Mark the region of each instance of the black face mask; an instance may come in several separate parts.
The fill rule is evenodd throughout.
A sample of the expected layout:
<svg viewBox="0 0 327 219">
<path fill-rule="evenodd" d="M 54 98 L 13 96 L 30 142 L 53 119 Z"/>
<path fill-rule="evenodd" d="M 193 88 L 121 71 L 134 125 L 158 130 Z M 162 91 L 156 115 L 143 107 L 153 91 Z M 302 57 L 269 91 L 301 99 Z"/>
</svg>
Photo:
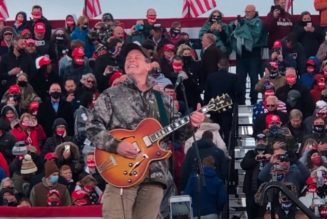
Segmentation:
<svg viewBox="0 0 327 219">
<path fill-rule="evenodd" d="M 61 92 L 56 92 L 58 91 L 50 93 L 50 96 L 54 99 L 59 99 L 61 96 Z"/>
<path fill-rule="evenodd" d="M 190 56 L 182 56 L 183 63 L 185 64 L 192 63 L 193 62 L 193 58 Z"/>
<path fill-rule="evenodd" d="M 320 134 L 324 132 L 325 130 L 325 125 L 313 125 L 313 129 L 312 127 L 314 133 L 316 133 Z"/>
<path fill-rule="evenodd" d="M 272 79 L 273 79 L 277 78 L 279 74 L 278 71 L 270 71 L 269 77 Z"/>
<path fill-rule="evenodd" d="M 83 25 L 82 28 L 83 30 L 87 30 L 88 29 L 88 25 Z"/>
<path fill-rule="evenodd" d="M 21 87 L 26 87 L 28 83 L 26 82 L 28 81 L 18 81 L 17 84 Z"/>
<path fill-rule="evenodd" d="M 24 54 L 25 53 L 25 49 L 23 48 L 18 48 L 17 50 L 20 54 Z"/>
<path fill-rule="evenodd" d="M 179 29 L 171 28 L 170 32 L 173 37 L 174 37 L 181 33 L 181 30 Z"/>
<path fill-rule="evenodd" d="M 155 78 L 159 77 L 161 72 L 161 69 L 157 68 L 156 68 L 151 71 L 151 75 Z"/>
</svg>

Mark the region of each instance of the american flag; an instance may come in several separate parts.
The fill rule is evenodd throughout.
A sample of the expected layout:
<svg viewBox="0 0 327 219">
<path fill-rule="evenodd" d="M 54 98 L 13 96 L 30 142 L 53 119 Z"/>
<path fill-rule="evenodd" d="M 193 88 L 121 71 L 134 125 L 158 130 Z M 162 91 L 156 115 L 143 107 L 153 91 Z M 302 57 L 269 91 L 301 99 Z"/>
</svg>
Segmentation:
<svg viewBox="0 0 327 219">
<path fill-rule="evenodd" d="M 102 13 L 100 4 L 99 0 L 85 0 L 83 12 L 84 12 L 83 14 L 89 18 L 93 18 L 96 17 Z"/>
<path fill-rule="evenodd" d="M 216 0 L 184 0 L 183 5 L 183 9 L 182 14 L 184 18 L 197 17 L 216 7 L 217 5 L 217 4 Z"/>
<path fill-rule="evenodd" d="M 290 9 L 293 5 L 293 0 L 286 0 L 285 9 L 288 13 Z"/>
<path fill-rule="evenodd" d="M 0 0 L 0 18 L 4 19 L 4 20 L 8 18 L 9 16 L 9 15 L 6 5 L 5 0 Z"/>
</svg>

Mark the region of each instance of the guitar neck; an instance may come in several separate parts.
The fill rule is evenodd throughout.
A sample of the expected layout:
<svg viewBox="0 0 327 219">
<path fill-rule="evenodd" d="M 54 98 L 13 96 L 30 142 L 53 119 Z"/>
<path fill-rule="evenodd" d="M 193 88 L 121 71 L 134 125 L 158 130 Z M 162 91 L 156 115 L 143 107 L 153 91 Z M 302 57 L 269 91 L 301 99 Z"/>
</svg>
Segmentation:
<svg viewBox="0 0 327 219">
<path fill-rule="evenodd" d="M 153 142 L 157 141 L 165 137 L 175 131 L 182 127 L 190 122 L 190 115 L 188 115 L 181 118 L 175 120 L 170 124 L 166 126 L 149 136 L 149 139 Z M 211 110 L 208 106 L 204 106 L 199 110 L 197 111 L 204 113 L 211 111 Z"/>
</svg>

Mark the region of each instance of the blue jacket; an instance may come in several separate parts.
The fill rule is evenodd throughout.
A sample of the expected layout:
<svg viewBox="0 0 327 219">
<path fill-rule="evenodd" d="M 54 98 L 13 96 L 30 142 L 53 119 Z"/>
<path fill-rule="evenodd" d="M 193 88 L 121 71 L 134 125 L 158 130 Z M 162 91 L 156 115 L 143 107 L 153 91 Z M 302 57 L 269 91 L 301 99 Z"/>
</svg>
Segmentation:
<svg viewBox="0 0 327 219">
<path fill-rule="evenodd" d="M 227 193 L 224 187 L 223 181 L 218 177 L 214 168 L 210 167 L 204 167 L 204 174 L 206 186 L 202 186 L 200 193 L 201 194 L 200 201 L 200 212 L 201 216 L 212 214 L 218 214 L 222 210 L 224 205 L 227 201 Z M 197 182 L 198 184 L 197 176 L 193 173 L 188 180 L 186 188 L 184 192 L 192 197 L 192 203 L 193 213 L 197 217 L 199 208 L 197 192 Z"/>
<path fill-rule="evenodd" d="M 88 30 L 85 30 L 85 31 L 78 27 L 77 26 L 71 34 L 71 40 L 78 40 L 76 39 L 83 41 L 85 45 L 85 53 L 88 58 L 90 58 L 92 55 L 94 51 L 94 47 L 91 43 L 88 38 Z"/>
</svg>

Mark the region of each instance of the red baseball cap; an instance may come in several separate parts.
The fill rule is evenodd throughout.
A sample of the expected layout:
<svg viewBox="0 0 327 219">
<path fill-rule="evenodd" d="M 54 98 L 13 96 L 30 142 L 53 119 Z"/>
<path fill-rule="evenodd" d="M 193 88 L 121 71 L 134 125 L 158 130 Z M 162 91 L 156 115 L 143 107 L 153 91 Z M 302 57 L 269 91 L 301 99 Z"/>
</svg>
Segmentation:
<svg viewBox="0 0 327 219">
<path fill-rule="evenodd" d="M 279 40 L 277 40 L 273 43 L 273 47 L 271 48 L 278 49 L 282 47 L 282 42 Z"/>
<path fill-rule="evenodd" d="M 42 22 L 37 22 L 34 27 L 34 32 L 37 33 L 45 33 L 46 31 L 45 24 Z"/>
<path fill-rule="evenodd" d="M 175 46 L 174 45 L 169 43 L 170 44 L 165 44 L 163 48 L 164 51 L 175 51 Z"/>
<path fill-rule="evenodd" d="M 43 66 L 47 65 L 51 63 L 51 59 L 47 56 L 41 56 L 37 58 L 35 62 L 36 62 L 36 68 L 39 69 Z"/>
<path fill-rule="evenodd" d="M 12 85 L 8 88 L 8 93 L 11 94 L 20 94 L 21 92 L 20 87 L 16 84 Z"/>
</svg>

